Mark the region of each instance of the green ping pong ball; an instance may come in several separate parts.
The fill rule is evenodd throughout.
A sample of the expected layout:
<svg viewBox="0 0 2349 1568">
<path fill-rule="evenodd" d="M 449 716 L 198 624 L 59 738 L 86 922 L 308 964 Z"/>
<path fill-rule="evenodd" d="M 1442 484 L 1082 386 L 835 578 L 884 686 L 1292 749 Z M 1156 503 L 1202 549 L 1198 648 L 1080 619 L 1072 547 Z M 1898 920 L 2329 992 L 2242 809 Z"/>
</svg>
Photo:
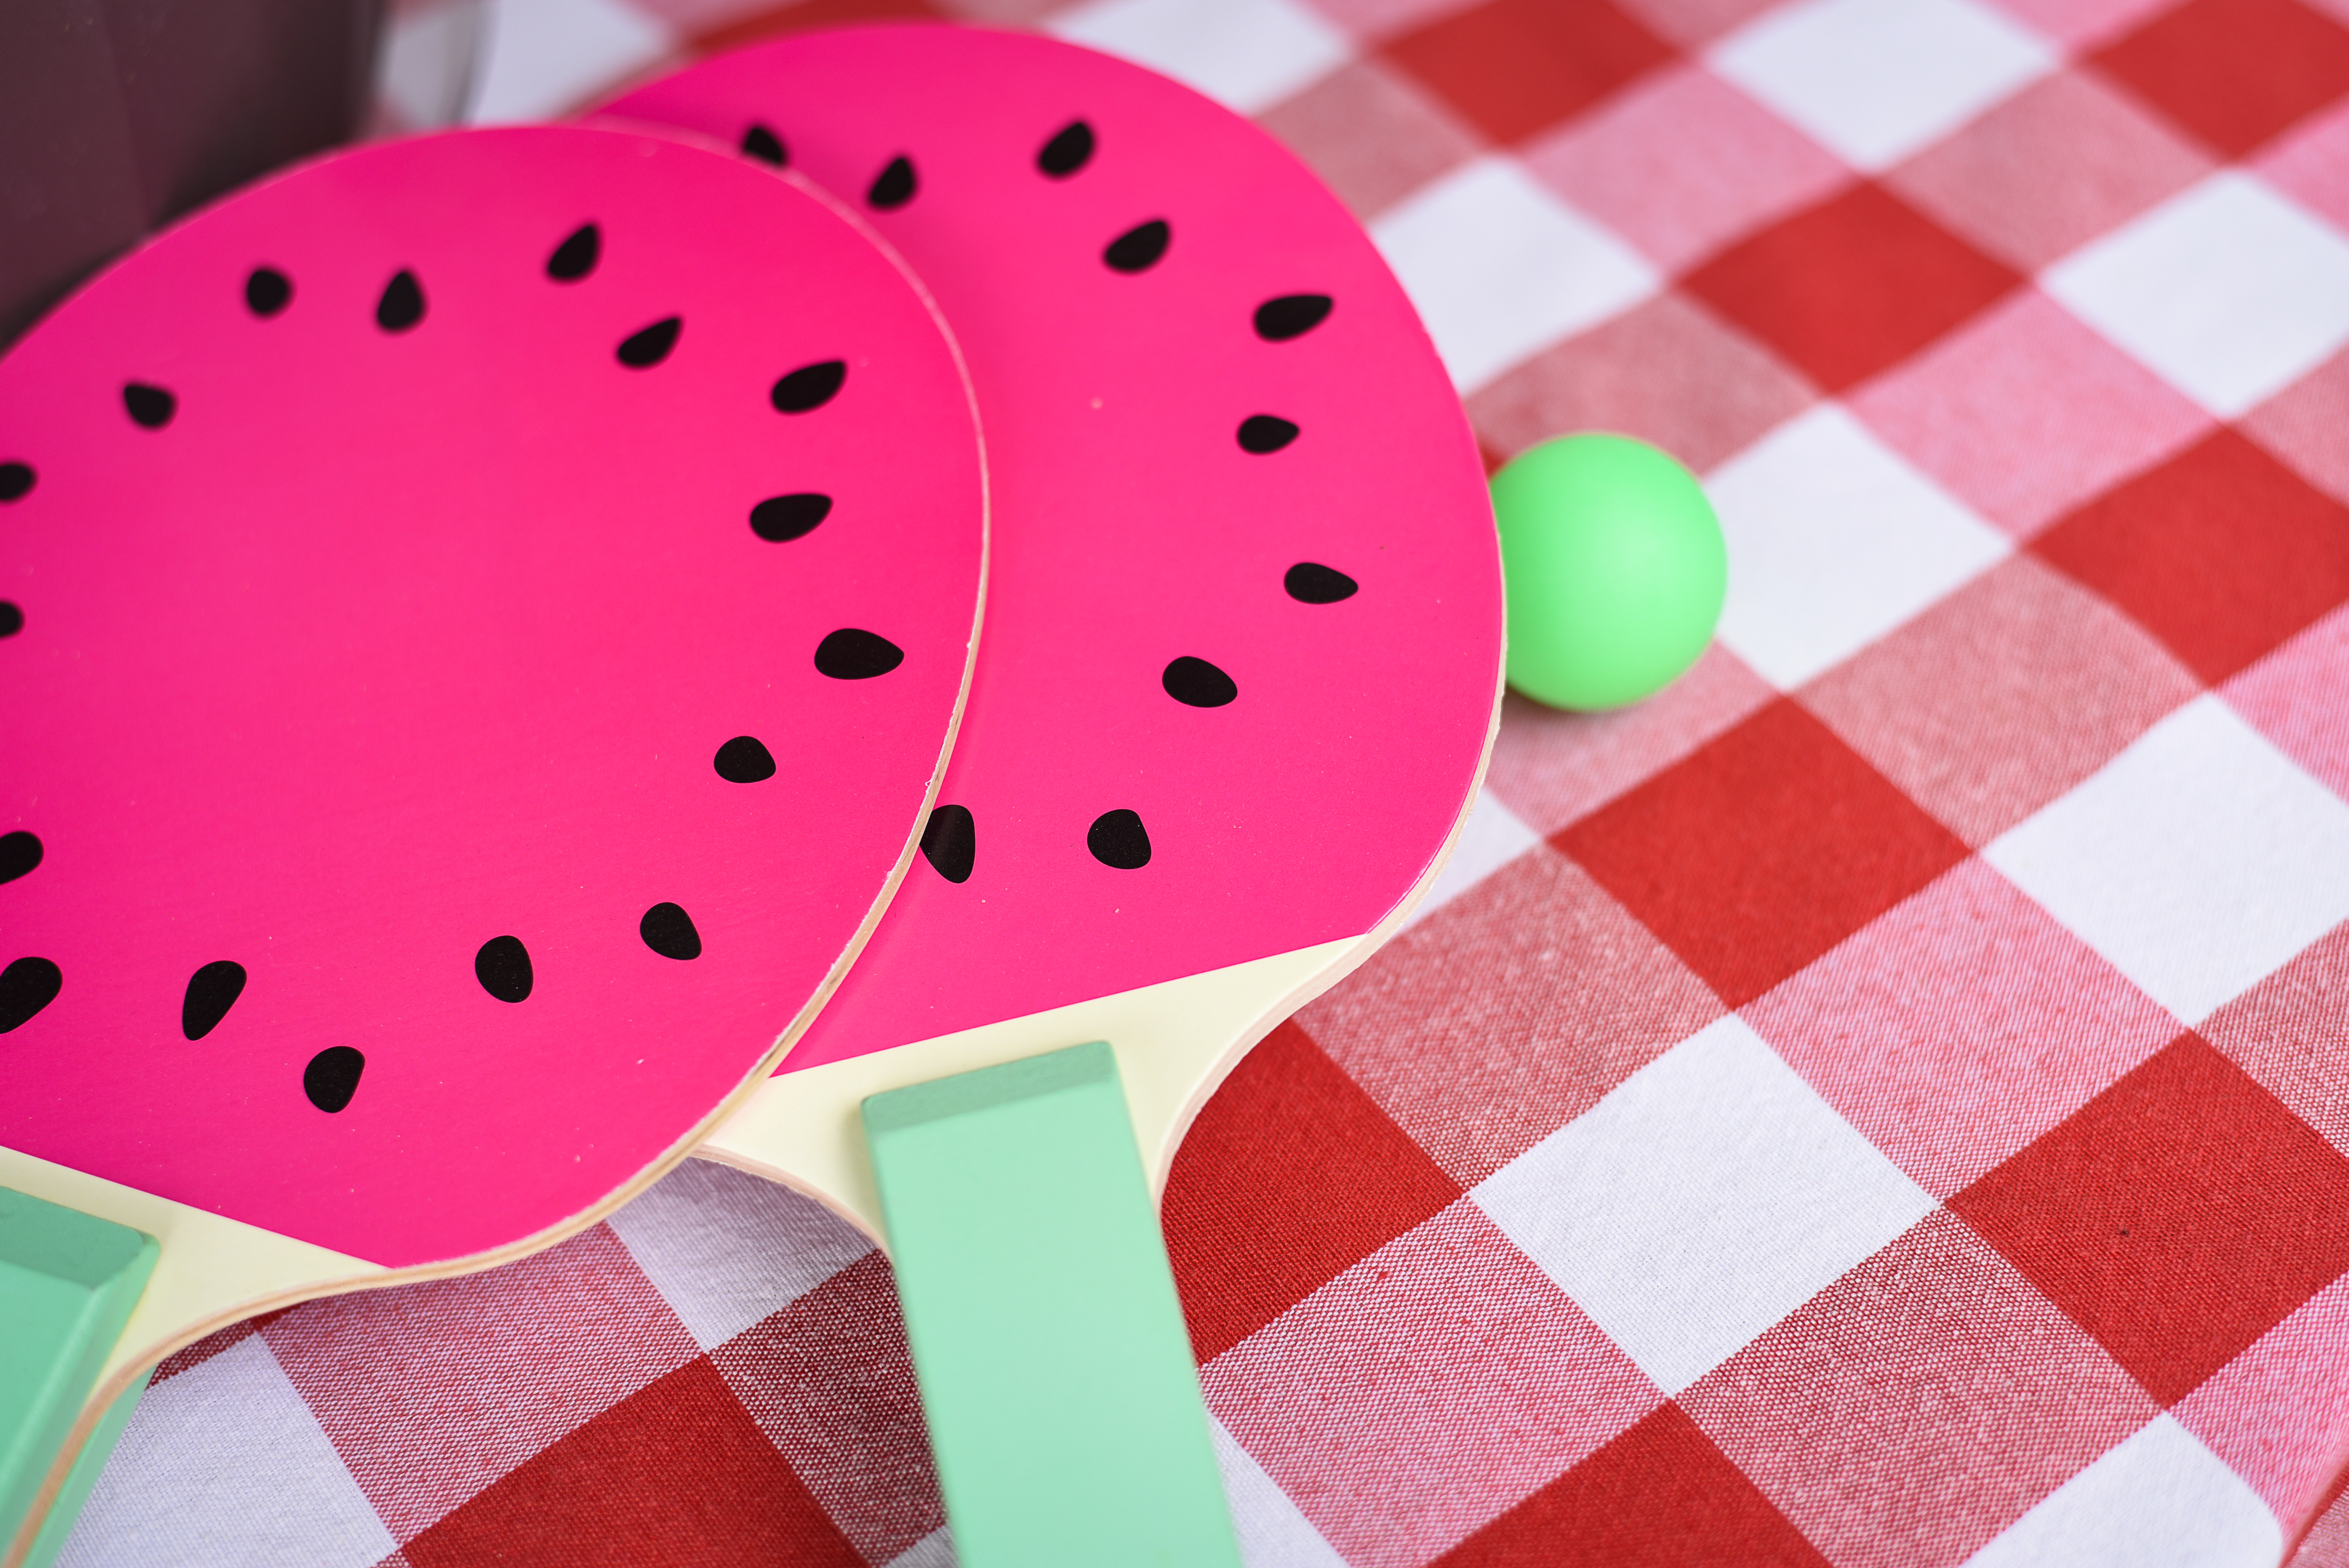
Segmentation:
<svg viewBox="0 0 2349 1568">
<path fill-rule="evenodd" d="M 1551 707 L 1584 710 L 1613 709 L 1652 696 L 1685 672 L 1705 650 L 1723 607 L 1727 574 L 1726 548 L 1715 516 L 1694 476 L 1666 453 L 1635 438 L 1596 433 L 1560 437 L 1526 451 L 1505 466 L 1491 481 L 1505 573 L 1508 683 L 1526 695 Z"/>
</svg>

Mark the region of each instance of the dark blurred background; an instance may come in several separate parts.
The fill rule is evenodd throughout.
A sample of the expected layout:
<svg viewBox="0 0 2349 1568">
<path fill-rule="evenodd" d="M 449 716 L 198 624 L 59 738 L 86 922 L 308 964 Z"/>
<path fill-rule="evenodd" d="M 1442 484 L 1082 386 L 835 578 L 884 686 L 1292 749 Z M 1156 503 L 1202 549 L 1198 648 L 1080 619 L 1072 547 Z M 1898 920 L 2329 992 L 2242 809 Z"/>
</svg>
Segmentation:
<svg viewBox="0 0 2349 1568">
<path fill-rule="evenodd" d="M 372 121 L 388 0 L 0 0 L 0 347 L 95 269 L 165 221 L 275 167 L 363 133 Z"/>
</svg>

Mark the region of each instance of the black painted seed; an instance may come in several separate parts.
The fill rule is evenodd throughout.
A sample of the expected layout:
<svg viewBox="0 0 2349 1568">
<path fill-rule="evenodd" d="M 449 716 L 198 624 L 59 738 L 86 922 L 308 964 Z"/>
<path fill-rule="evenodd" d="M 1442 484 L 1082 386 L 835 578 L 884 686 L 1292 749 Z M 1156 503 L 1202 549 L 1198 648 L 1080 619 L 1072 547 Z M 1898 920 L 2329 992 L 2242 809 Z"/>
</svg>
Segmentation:
<svg viewBox="0 0 2349 1568">
<path fill-rule="evenodd" d="M 249 309 L 254 315 L 264 318 L 274 317 L 290 304 L 293 291 L 291 281 L 279 270 L 265 265 L 254 268 L 249 274 L 244 286 L 244 297 Z"/>
<path fill-rule="evenodd" d="M 41 863 L 45 851 L 42 842 L 37 836 L 28 830 L 17 830 L 0 835 L 0 885 L 26 875 Z"/>
<path fill-rule="evenodd" d="M 915 168 L 906 157 L 901 155 L 894 159 L 874 181 L 868 190 L 866 198 L 870 205 L 878 210 L 888 211 L 903 207 L 916 194 L 918 183 Z"/>
<path fill-rule="evenodd" d="M 303 1074 L 303 1087 L 306 1097 L 318 1109 L 332 1114 L 345 1109 L 354 1098 L 367 1062 L 363 1054 L 352 1047 L 337 1046 L 322 1050 L 311 1058 Z"/>
<path fill-rule="evenodd" d="M 20 607 L 11 602 L 0 600 L 0 639 L 11 637 L 21 632 L 26 619 Z"/>
<path fill-rule="evenodd" d="M 777 764 L 771 751 L 755 737 L 745 735 L 733 738 L 719 747 L 713 759 L 714 769 L 724 780 L 743 784 L 758 783 L 773 777 L 777 771 Z"/>
<path fill-rule="evenodd" d="M 1292 442 L 1299 433 L 1299 428 L 1289 420 L 1268 415 L 1255 415 L 1245 419 L 1237 429 L 1237 442 L 1243 449 L 1252 454 L 1264 455 L 1278 451 Z"/>
<path fill-rule="evenodd" d="M 1112 868 L 1124 870 L 1139 869 L 1148 863 L 1152 851 L 1147 833 L 1137 812 L 1122 809 L 1104 812 L 1092 822 L 1087 833 L 1087 847 L 1095 859 Z"/>
<path fill-rule="evenodd" d="M 36 1016 L 54 999 L 61 988 L 62 977 L 57 965 L 45 958 L 28 956 L 18 958 L 0 971 L 0 1035 L 11 1032 Z"/>
<path fill-rule="evenodd" d="M 682 907 L 673 902 L 663 902 L 649 908 L 640 921 L 640 935 L 649 948 L 658 954 L 674 960 L 684 961 L 697 958 L 702 952 L 701 939 L 689 916 Z"/>
<path fill-rule="evenodd" d="M 1204 708 L 1223 707 L 1234 701 L 1238 694 L 1236 684 L 1224 670 L 1204 659 L 1187 655 L 1176 657 L 1164 667 L 1161 683 L 1169 696 L 1188 706 Z"/>
<path fill-rule="evenodd" d="M 412 328 L 422 319 L 426 309 L 426 301 L 419 284 L 411 272 L 404 269 L 396 273 L 386 285 L 379 298 L 376 311 L 376 319 L 382 329 L 388 332 L 404 332 Z"/>
<path fill-rule="evenodd" d="M 582 225 L 567 236 L 550 255 L 545 265 L 547 275 L 556 282 L 577 282 L 591 273 L 600 260 L 601 238 L 599 225 L 591 222 Z"/>
<path fill-rule="evenodd" d="M 1289 341 L 1313 329 L 1330 315 L 1334 303 L 1328 295 L 1302 294 L 1275 297 L 1257 306 L 1252 321 L 1257 334 L 1268 342 Z"/>
<path fill-rule="evenodd" d="M 1051 138 L 1038 153 L 1037 161 L 1040 170 L 1050 178 L 1063 179 L 1081 170 L 1092 158 L 1096 146 L 1096 139 L 1090 124 L 1078 119 L 1063 128 Z"/>
<path fill-rule="evenodd" d="M 815 652 L 814 662 L 819 672 L 834 679 L 855 680 L 871 678 L 889 673 L 901 664 L 905 655 L 898 645 L 874 633 L 854 628 L 841 628 L 824 636 Z"/>
<path fill-rule="evenodd" d="M 1351 596 L 1358 591 L 1359 585 L 1351 577 L 1332 568 L 1307 561 L 1294 565 L 1284 574 L 1283 586 L 1289 596 L 1304 603 L 1319 604 L 1337 603 Z"/>
<path fill-rule="evenodd" d="M 36 477 L 35 470 L 28 465 L 20 461 L 0 462 L 0 502 L 13 502 L 20 500 L 34 488 Z"/>
<path fill-rule="evenodd" d="M 825 405 L 839 392 L 844 382 L 846 366 L 843 360 L 828 360 L 801 366 L 780 378 L 771 389 L 771 401 L 778 412 L 795 414 L 808 412 Z"/>
<path fill-rule="evenodd" d="M 1171 239 L 1171 229 L 1165 219 L 1154 219 L 1137 225 L 1112 241 L 1103 253 L 1103 262 L 1113 270 L 1129 273 L 1140 273 L 1155 264 L 1164 255 Z"/>
<path fill-rule="evenodd" d="M 519 938 L 508 934 L 488 939 L 477 952 L 474 967 L 478 980 L 492 997 L 506 1003 L 518 1005 L 531 995 L 535 977 L 527 947 Z"/>
<path fill-rule="evenodd" d="M 787 166 L 789 160 L 788 150 L 777 133 L 764 124 L 753 123 L 744 132 L 740 144 L 741 150 L 750 157 L 780 167 Z"/>
<path fill-rule="evenodd" d="M 958 884 L 968 882 L 975 864 L 975 820 L 968 808 L 951 803 L 935 808 L 928 817 L 920 841 L 921 851 L 933 868 L 948 882 Z"/>
<path fill-rule="evenodd" d="M 681 331 L 681 317 L 671 316 L 644 328 L 624 339 L 615 353 L 621 364 L 631 368 L 647 368 L 660 364 L 673 349 Z"/>
<path fill-rule="evenodd" d="M 168 425 L 176 414 L 177 397 L 168 390 L 147 384 L 129 383 L 122 388 L 122 398 L 126 411 L 135 423 L 150 429 L 159 429 Z"/>
<path fill-rule="evenodd" d="M 202 965 L 191 977 L 183 997 L 181 1025 L 184 1037 L 192 1042 L 202 1039 L 222 1022 L 246 986 L 248 976 L 244 967 L 233 960 L 218 960 Z"/>
<path fill-rule="evenodd" d="M 823 522 L 833 509 L 833 498 L 819 492 L 797 492 L 768 498 L 753 507 L 750 515 L 750 527 L 759 537 L 771 542 L 783 542 L 801 538 Z"/>
</svg>

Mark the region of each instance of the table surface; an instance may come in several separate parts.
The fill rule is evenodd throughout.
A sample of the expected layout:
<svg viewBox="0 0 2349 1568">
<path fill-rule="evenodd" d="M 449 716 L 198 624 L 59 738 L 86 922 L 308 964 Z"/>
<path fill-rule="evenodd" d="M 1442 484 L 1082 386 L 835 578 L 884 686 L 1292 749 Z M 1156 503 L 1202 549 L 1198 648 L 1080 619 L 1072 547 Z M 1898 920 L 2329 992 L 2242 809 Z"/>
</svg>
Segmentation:
<svg viewBox="0 0 2349 1568">
<path fill-rule="evenodd" d="M 1484 799 L 1430 909 L 1381 956 L 1261 1046 L 1205 1113 L 1174 1175 L 1165 1220 L 1249 1564 L 2028 1563 L 2349 1563 L 2349 1504 L 2334 1510 L 2349 1403 L 2349 123 L 2348 0 L 956 0 L 960 16 L 1045 27 L 1188 78 L 1284 137 L 1357 209 L 1414 295 L 1494 459 L 1558 431 L 1606 427 L 1660 441 L 1704 475 L 1729 536 L 1733 584 L 1717 645 L 1679 687 L 1623 715 L 1571 717 L 1511 700 Z M 166 1365 L 67 1550 L 68 1564 L 949 1563 L 885 1262 L 809 1202 L 727 1170 L 689 1163 L 603 1226 L 490 1275 L 318 1303 L 217 1336 Z M 529 119 L 729 37 L 949 0 L 819 0 L 761 17 L 730 0 L 511 0 L 495 14 L 482 112 Z"/>
</svg>

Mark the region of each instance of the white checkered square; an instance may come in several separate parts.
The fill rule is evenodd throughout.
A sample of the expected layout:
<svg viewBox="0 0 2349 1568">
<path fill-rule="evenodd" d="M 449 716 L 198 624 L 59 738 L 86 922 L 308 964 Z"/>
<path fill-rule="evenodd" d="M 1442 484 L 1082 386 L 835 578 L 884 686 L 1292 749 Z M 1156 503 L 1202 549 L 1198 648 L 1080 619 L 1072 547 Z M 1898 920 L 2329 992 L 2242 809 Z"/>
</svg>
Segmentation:
<svg viewBox="0 0 2349 1568">
<path fill-rule="evenodd" d="M 1062 38 L 1129 59 L 1165 74 L 1246 115 L 1268 108 L 1345 63 L 1351 52 L 1346 34 L 1295 0 L 1090 0 L 1050 17 L 1044 27 Z"/>
<path fill-rule="evenodd" d="M 1711 65 L 1860 170 L 1879 171 L 1929 144 L 2054 67 L 2047 46 L 1991 7 L 1966 0 L 1803 0 L 1766 13 L 1713 48 Z"/>
<path fill-rule="evenodd" d="M 2283 1545 L 2276 1521 L 2251 1489 L 2170 1416 L 2161 1415 L 2086 1467 L 1969 1560 L 1970 1568 L 2273 1568 Z"/>
<path fill-rule="evenodd" d="M 660 59 L 676 46 L 668 30 L 654 16 L 624 0 L 496 0 L 490 12 L 469 119 L 477 124 L 535 121 L 566 113 L 590 97 Z"/>
<path fill-rule="evenodd" d="M 1245 1568 L 1344 1568 L 1344 1561 L 1288 1496 L 1218 1419 L 1209 1415 L 1211 1433 Z"/>
<path fill-rule="evenodd" d="M 389 1554 L 398 1544 L 360 1491 L 316 1419 L 260 1336 L 252 1336 L 145 1393 L 58 1558 L 59 1568 L 246 1568 L 256 1563 L 294 1568 L 365 1568 Z"/>
<path fill-rule="evenodd" d="M 1563 337 L 1621 312 L 1657 291 L 1661 280 L 1647 262 L 1614 234 L 1564 204 L 1510 160 L 1492 157 L 1468 163 L 1392 209 L 1372 225 L 1372 236 L 1417 307 L 1457 387 L 1464 396 Z"/>
<path fill-rule="evenodd" d="M 1933 1209 L 1934 1201 L 1847 1124 L 1738 1017 L 1727 1016 L 1630 1077 L 1602 1101 L 1475 1188 L 1474 1200 L 1667 1395 L 1677 1393 Z"/>
<path fill-rule="evenodd" d="M 2086 780 L 1989 845 L 1983 857 L 2180 1020 L 2193 1024 L 2281 965 L 2349 914 L 2349 806 L 2309 778 L 2214 696 L 2206 695 L 2164 719 Z"/>
<path fill-rule="evenodd" d="M 1834 665 L 2007 555 L 2005 538 L 1891 450 L 1840 407 L 1829 403 L 1790 422 L 1713 473 L 1707 487 L 1721 520 L 1730 556 L 1729 592 L 1718 629 L 1721 641 L 1781 689 L 1792 689 Z"/>
<path fill-rule="evenodd" d="M 815 1202 L 756 1176 L 703 1161 L 689 1160 L 610 1217 L 606 1223 L 704 1350 L 717 1347 L 814 1287 L 871 1250 L 870 1241 Z"/>
<path fill-rule="evenodd" d="M 2197 402 L 2221 418 L 2240 416 L 2320 365 L 2349 339 L 2349 240 L 2255 178 L 2224 170 L 2075 253 L 2042 274 L 2042 286 L 2069 309 Z"/>
</svg>

